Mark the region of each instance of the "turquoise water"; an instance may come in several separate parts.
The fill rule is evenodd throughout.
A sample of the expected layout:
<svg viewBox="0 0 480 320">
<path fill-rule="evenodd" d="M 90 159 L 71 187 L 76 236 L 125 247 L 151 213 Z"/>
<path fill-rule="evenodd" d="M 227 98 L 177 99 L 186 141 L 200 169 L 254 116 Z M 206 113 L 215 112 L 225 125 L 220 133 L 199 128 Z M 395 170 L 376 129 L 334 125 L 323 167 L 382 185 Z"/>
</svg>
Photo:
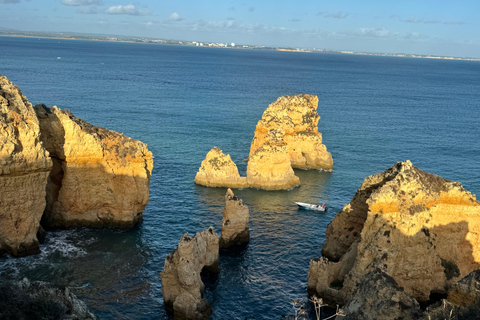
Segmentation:
<svg viewBox="0 0 480 320">
<path fill-rule="evenodd" d="M 237 255 L 221 256 L 219 278 L 208 283 L 207 297 L 213 305 L 213 319 L 278 319 L 291 313 L 290 300 L 296 299 L 306 300 L 307 271 L 310 259 L 320 256 L 326 226 L 351 198 L 366 176 L 385 170 L 396 162 L 408 159 L 421 169 L 461 183 L 475 195 L 480 191 L 480 62 L 260 51 L 40 39 L 0 38 L 0 73 L 16 84 L 33 104 L 43 103 L 69 109 L 77 116 L 93 124 L 124 133 L 146 143 L 155 156 L 150 195 L 143 222 L 130 231 L 79 229 L 49 233 L 40 255 L 17 259 L 0 257 L 0 278 L 42 280 L 68 286 L 85 301 L 99 319 L 169 319 L 163 306 L 158 274 L 162 270 L 165 257 L 174 249 L 183 233 L 193 234 L 212 225 L 220 232 L 225 189 L 212 189 L 194 185 L 193 178 L 207 152 L 215 145 L 230 155 L 244 175 L 246 170 L 245 162 L 256 125 L 266 107 L 282 95 L 302 93 L 316 94 L 319 98 L 319 130 L 334 160 L 334 172 L 296 171 L 303 185 L 291 191 L 269 192 L 257 190 L 235 190 L 236 194 L 250 207 L 251 243 Z M 330 210 L 323 214 L 297 210 L 292 201 L 314 202 L 325 199 Z"/>
</svg>

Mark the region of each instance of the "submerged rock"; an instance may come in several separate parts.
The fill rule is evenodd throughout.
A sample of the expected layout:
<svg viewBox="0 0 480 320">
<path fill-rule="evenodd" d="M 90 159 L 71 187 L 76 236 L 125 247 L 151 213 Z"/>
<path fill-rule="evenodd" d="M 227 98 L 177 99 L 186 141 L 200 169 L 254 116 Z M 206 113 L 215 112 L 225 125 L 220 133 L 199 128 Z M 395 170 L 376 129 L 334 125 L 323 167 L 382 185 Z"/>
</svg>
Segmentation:
<svg viewBox="0 0 480 320">
<path fill-rule="evenodd" d="M 240 177 L 237 166 L 235 164 L 228 155 L 223 154 L 222 150 L 214 146 L 207 154 L 205 160 L 203 160 L 195 178 L 195 183 L 205 186 L 212 187 L 247 188 L 247 181 L 245 177 Z"/>
<path fill-rule="evenodd" d="M 227 248 L 248 243 L 249 239 L 249 210 L 247 206 L 243 204 L 241 199 L 237 198 L 234 194 L 231 189 L 228 189 L 224 199 L 226 203 L 223 211 L 222 228 L 220 240 L 219 244 L 221 248 Z"/>
<path fill-rule="evenodd" d="M 0 76 L 0 253 L 5 251 L 15 256 L 22 256 L 39 252 L 39 241 L 37 237 L 41 219 L 45 206 L 45 188 L 48 176 L 52 166 L 52 162 L 40 139 L 40 129 L 38 121 L 32 106 L 21 92 L 19 88 L 12 84 L 6 77 Z"/>
<path fill-rule="evenodd" d="M 87 308 L 84 302 L 80 300 L 67 288 L 57 288 L 47 283 L 38 281 L 32 282 L 24 278 L 22 281 L 16 282 L 11 281 L 0 283 L 0 319 L 39 319 L 72 320 L 94 320 L 96 318 Z"/>
<path fill-rule="evenodd" d="M 212 226 L 209 229 L 197 234 L 192 238 L 186 234 L 181 237 L 177 249 L 170 253 L 165 260 L 164 268 L 160 275 L 162 287 L 161 288 L 165 306 L 169 312 L 173 312 L 175 319 L 207 319 L 212 311 L 209 302 L 203 297 L 204 285 L 201 279 L 201 272 L 204 270 L 214 272 L 218 272 L 219 254 L 219 240 L 218 236 L 214 231 Z"/>
<path fill-rule="evenodd" d="M 432 294 L 446 294 L 453 284 L 472 271 L 480 267 L 480 239 L 477 235 L 477 231 L 480 227 L 480 204 L 472 194 L 464 189 L 460 183 L 449 181 L 416 168 L 409 160 L 395 164 L 392 168 L 380 173 L 366 178 L 352 200 L 332 221 L 327 228 L 326 239 L 322 252 L 323 258 L 311 260 L 308 285 L 309 292 L 339 304 L 343 304 L 350 300 L 358 282 L 365 274 L 378 268 L 383 270 L 405 289 L 405 293 L 420 301 L 427 301 Z"/>
<path fill-rule="evenodd" d="M 318 104 L 318 97 L 314 95 L 301 94 L 280 97 L 265 110 L 260 120 L 258 121 L 251 145 L 249 158 L 253 157 L 256 151 L 263 146 L 271 141 L 270 130 L 275 130 L 282 126 L 285 134 L 283 139 L 285 143 L 286 150 L 290 158 L 292 167 L 304 169 L 315 169 L 332 170 L 333 162 L 331 154 L 327 151 L 326 147 L 322 142 L 322 134 L 318 132 L 318 122 L 320 118 L 317 112 Z"/>
<path fill-rule="evenodd" d="M 127 137 L 120 133 L 94 126 L 76 117 L 69 110 L 63 111 L 56 107 L 48 108 L 42 105 L 36 105 L 35 110 L 40 122 L 41 139 L 54 161 L 47 188 L 47 205 L 42 223 L 49 227 L 62 228 L 81 226 L 98 226 L 131 227 L 142 219 L 142 214 L 149 199 L 149 189 L 151 172 L 153 167 L 153 156 L 144 143 Z"/>
</svg>

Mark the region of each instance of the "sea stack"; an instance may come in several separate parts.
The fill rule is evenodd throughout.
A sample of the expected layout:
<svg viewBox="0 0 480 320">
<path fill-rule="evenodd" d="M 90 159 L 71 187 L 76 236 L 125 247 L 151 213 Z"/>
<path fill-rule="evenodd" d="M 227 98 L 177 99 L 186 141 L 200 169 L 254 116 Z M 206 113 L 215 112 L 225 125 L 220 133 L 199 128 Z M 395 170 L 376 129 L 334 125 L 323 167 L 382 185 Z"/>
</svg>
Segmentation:
<svg viewBox="0 0 480 320">
<path fill-rule="evenodd" d="M 250 150 L 249 158 L 253 157 L 256 151 L 263 146 L 269 143 L 272 136 L 268 131 L 282 127 L 283 129 L 285 146 L 293 168 L 308 169 L 319 169 L 331 171 L 333 166 L 333 162 L 331 154 L 327 151 L 326 147 L 322 142 L 322 134 L 318 132 L 318 124 L 320 117 L 317 112 L 318 104 L 318 97 L 315 95 L 301 94 L 280 97 L 266 109 L 257 124 Z"/>
<path fill-rule="evenodd" d="M 41 140 L 53 159 L 53 166 L 47 186 L 47 206 L 41 223 L 50 228 L 64 228 L 80 226 L 91 226 L 131 227 L 142 219 L 142 214 L 149 199 L 149 188 L 151 172 L 153 167 L 153 156 L 144 143 L 125 136 L 123 134 L 92 125 L 76 117 L 68 110 L 63 111 L 56 107 L 47 108 L 43 105 L 36 105 L 35 110 L 40 122 Z"/>
<path fill-rule="evenodd" d="M 214 231 L 212 226 L 209 229 L 197 234 L 192 238 L 187 234 L 183 235 L 180 240 L 177 249 L 170 253 L 165 260 L 164 269 L 160 274 L 162 293 L 166 309 L 173 314 L 175 319 L 208 319 L 212 311 L 211 307 L 208 301 L 202 297 L 204 289 L 204 285 L 200 275 L 203 270 L 214 272 L 219 272 L 218 264 L 219 262 L 219 240 L 218 236 Z"/>
<path fill-rule="evenodd" d="M 195 178 L 195 183 L 198 184 L 209 187 L 247 188 L 247 181 L 245 177 L 240 177 L 238 169 L 235 163 L 231 159 L 229 154 L 225 155 L 220 148 L 214 147 L 207 154 L 205 159 L 203 160 Z"/>
<path fill-rule="evenodd" d="M 47 151 L 41 141 L 39 123 L 32 106 L 21 92 L 19 88 L 12 84 L 7 78 L 0 75 L 0 210 L 0 252 L 7 252 L 14 256 L 22 256 L 39 252 L 39 241 L 37 236 L 40 226 L 40 222 L 45 206 L 45 188 L 50 171 L 52 167 L 52 162 Z"/>
<path fill-rule="evenodd" d="M 326 238 L 321 258 L 310 261 L 308 287 L 310 294 L 315 294 L 341 306 L 349 301 L 361 278 L 370 271 L 380 269 L 394 279 L 397 284 L 404 289 L 407 294 L 419 301 L 426 301 L 430 299 L 431 294 L 446 294 L 456 282 L 474 270 L 480 268 L 480 238 L 477 233 L 480 228 L 480 204 L 472 194 L 463 188 L 460 182 L 453 182 L 423 171 L 412 165 L 410 161 L 397 163 L 386 171 L 366 178 L 349 204 L 344 207 L 327 227 Z"/>
<path fill-rule="evenodd" d="M 225 198 L 225 206 L 223 211 L 222 228 L 220 240 L 219 244 L 221 248 L 228 248 L 248 243 L 249 239 L 249 210 L 247 206 L 243 204 L 241 199 L 237 198 L 234 194 L 231 189 L 228 189 Z"/>
<path fill-rule="evenodd" d="M 265 142 L 261 147 L 256 149 L 254 153 L 249 157 L 249 161 L 247 167 L 247 180 L 249 188 L 254 188 L 266 190 L 288 190 L 300 185 L 300 179 L 295 174 L 293 170 L 285 141 L 285 132 L 281 126 L 268 131 L 267 135 L 268 137 Z"/>
</svg>

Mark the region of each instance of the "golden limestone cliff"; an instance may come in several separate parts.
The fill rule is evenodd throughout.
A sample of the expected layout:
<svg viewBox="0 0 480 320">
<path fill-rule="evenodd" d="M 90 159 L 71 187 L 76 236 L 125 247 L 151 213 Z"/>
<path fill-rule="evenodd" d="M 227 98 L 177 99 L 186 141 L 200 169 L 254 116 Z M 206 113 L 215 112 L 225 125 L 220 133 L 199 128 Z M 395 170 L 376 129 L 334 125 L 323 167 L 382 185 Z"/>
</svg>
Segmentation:
<svg viewBox="0 0 480 320">
<path fill-rule="evenodd" d="M 225 205 L 223 210 L 223 214 L 221 236 L 219 240 L 219 244 L 220 248 L 226 249 L 244 244 L 249 242 L 250 235 L 249 230 L 249 210 L 247 206 L 243 204 L 242 200 L 235 196 L 232 190 L 228 188 L 225 197 Z"/>
<path fill-rule="evenodd" d="M 447 293 L 454 283 L 474 270 L 480 268 L 480 204 L 472 194 L 464 189 L 462 185 L 422 171 L 411 164 L 410 160 L 396 164 L 391 168 L 381 173 L 366 178 L 350 203 L 344 207 L 327 227 L 326 238 L 321 257 L 310 261 L 308 288 L 310 293 L 319 295 L 334 303 L 343 304 L 352 298 L 352 294 L 361 278 L 368 272 L 379 269 L 392 277 L 405 292 L 419 301 L 427 301 L 432 293 Z"/>
<path fill-rule="evenodd" d="M 317 112 L 318 102 L 318 97 L 314 95 L 301 94 L 280 97 L 265 110 L 261 119 L 258 121 L 251 145 L 249 158 L 253 157 L 257 150 L 268 143 L 270 139 L 269 131 L 282 126 L 285 132 L 284 141 L 293 168 L 332 170 L 333 162 L 331 154 L 327 151 L 326 147 L 322 142 L 322 134 L 318 132 L 318 122 L 320 118 Z"/>
<path fill-rule="evenodd" d="M 143 211 L 149 200 L 149 191 L 150 177 L 153 166 L 153 156 L 144 143 L 127 137 L 120 133 L 94 126 L 76 117 L 69 111 L 63 111 L 56 107 L 48 108 L 42 105 L 36 105 L 35 110 L 39 119 L 42 134 L 41 139 L 52 158 L 54 163 L 47 188 L 47 205 L 42 223 L 49 227 L 62 228 L 78 226 L 100 226 L 131 227 L 141 219 Z"/>
<path fill-rule="evenodd" d="M 209 187 L 220 187 L 243 188 L 247 188 L 247 181 L 245 177 L 240 177 L 237 166 L 235 164 L 228 155 L 223 154 L 222 150 L 214 146 L 207 154 L 205 160 L 203 160 L 195 178 L 195 183 Z"/>
<path fill-rule="evenodd" d="M 40 139 L 40 130 L 38 121 L 32 106 L 18 88 L 9 81 L 6 77 L 0 76 L 0 252 L 6 251 L 15 256 L 21 256 L 33 253 L 39 252 L 37 234 L 45 205 L 45 187 L 49 173 L 52 167 L 52 162 Z"/>
<path fill-rule="evenodd" d="M 286 133 L 281 126 L 267 132 L 268 138 L 262 146 L 256 149 L 254 153 L 249 157 L 249 161 L 247 167 L 247 181 L 249 187 L 267 190 L 288 190 L 300 185 L 300 179 L 294 174 L 284 138 Z"/>
</svg>

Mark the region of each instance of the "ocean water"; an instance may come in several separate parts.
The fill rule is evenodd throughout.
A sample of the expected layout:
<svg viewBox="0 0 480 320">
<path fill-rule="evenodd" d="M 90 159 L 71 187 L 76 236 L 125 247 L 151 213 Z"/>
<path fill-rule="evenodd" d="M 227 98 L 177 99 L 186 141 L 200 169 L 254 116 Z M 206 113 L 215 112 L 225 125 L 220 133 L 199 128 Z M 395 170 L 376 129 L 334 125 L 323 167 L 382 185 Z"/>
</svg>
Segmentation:
<svg viewBox="0 0 480 320">
<path fill-rule="evenodd" d="M 256 124 L 266 107 L 282 95 L 306 93 L 319 95 L 319 130 L 334 160 L 334 170 L 330 172 L 295 170 L 303 185 L 290 191 L 233 190 L 250 209 L 251 241 L 245 249 L 236 254 L 220 256 L 220 275 L 207 283 L 206 295 L 213 307 L 212 319 L 279 319 L 292 313 L 290 302 L 293 298 L 306 301 L 308 261 L 320 255 L 327 225 L 352 197 L 365 177 L 387 169 L 396 162 L 408 159 L 421 169 L 461 183 L 472 193 L 480 194 L 480 62 L 242 50 L 117 43 L 0 37 L 0 73 L 20 87 L 31 103 L 70 109 L 75 115 L 93 124 L 124 133 L 146 143 L 155 156 L 150 192 L 150 202 L 144 213 L 144 221 L 132 230 L 90 229 L 83 228 L 49 233 L 41 254 L 22 258 L 0 257 L 0 279 L 18 279 L 43 280 L 70 287 L 100 319 L 171 319 L 164 309 L 159 278 L 166 255 L 175 249 L 181 235 L 187 232 L 191 235 L 212 225 L 220 233 L 225 189 L 200 187 L 192 181 L 207 152 L 215 145 L 230 155 L 244 175 L 246 170 L 246 159 Z M 329 210 L 325 213 L 298 211 L 293 201 L 314 202 L 326 200 Z"/>
</svg>

